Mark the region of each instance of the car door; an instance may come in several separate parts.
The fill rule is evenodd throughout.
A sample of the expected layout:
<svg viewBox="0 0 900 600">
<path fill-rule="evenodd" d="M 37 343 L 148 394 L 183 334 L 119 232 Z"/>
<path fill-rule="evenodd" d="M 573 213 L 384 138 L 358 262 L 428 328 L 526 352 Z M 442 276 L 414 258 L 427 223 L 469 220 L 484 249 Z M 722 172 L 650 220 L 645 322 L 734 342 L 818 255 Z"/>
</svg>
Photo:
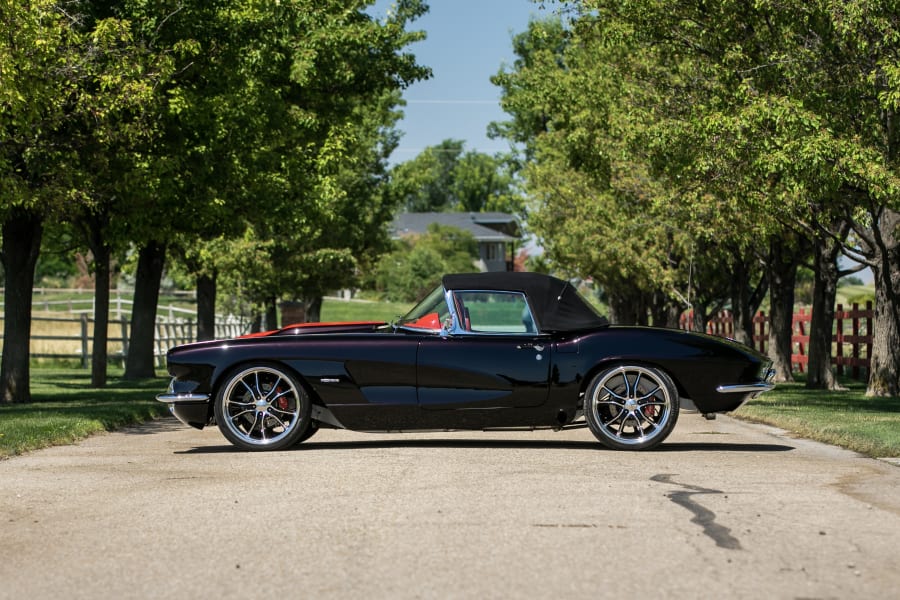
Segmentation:
<svg viewBox="0 0 900 600">
<path fill-rule="evenodd" d="M 454 316 L 454 326 L 444 335 L 421 339 L 417 356 L 417 389 L 419 406 L 424 410 L 473 409 L 495 409 L 539 406 L 545 402 L 548 394 L 551 359 L 551 345 L 549 336 L 539 334 L 524 294 L 513 292 L 487 291 L 456 291 L 451 294 Z"/>
</svg>

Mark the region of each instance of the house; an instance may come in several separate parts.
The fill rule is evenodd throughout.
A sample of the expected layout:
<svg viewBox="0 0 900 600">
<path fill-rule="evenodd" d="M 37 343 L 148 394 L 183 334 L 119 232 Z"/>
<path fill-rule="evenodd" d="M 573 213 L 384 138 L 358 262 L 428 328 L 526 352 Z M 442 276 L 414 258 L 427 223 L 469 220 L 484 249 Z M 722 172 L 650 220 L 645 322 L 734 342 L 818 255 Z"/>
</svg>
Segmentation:
<svg viewBox="0 0 900 600">
<path fill-rule="evenodd" d="M 479 246 L 479 259 L 476 265 L 483 271 L 495 272 L 500 271 L 512 271 L 516 248 L 521 236 L 519 220 L 514 216 L 506 213 L 492 212 L 425 212 L 423 213 L 401 213 L 394 220 L 392 226 L 392 237 L 396 239 L 409 235 L 420 235 L 426 233 L 429 225 L 435 223 L 444 226 L 452 226 L 472 234 Z"/>
</svg>

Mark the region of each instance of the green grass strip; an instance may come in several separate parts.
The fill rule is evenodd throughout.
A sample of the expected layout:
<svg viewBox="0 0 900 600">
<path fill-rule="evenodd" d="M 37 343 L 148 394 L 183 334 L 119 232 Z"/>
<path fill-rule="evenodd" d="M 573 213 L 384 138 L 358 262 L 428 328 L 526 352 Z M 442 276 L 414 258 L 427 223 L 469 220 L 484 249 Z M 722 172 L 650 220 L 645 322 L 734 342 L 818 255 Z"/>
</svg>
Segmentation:
<svg viewBox="0 0 900 600">
<path fill-rule="evenodd" d="M 775 390 L 750 401 L 735 412 L 734 416 L 749 421 L 768 424 L 784 429 L 798 436 L 840 446 L 871 457 L 900 457 L 900 398 L 870 398 L 865 396 L 865 384 L 851 381 L 842 382 L 848 389 L 844 391 L 834 391 L 806 390 L 802 375 L 797 382 L 778 384 Z"/>
<path fill-rule="evenodd" d="M 90 388 L 90 371 L 69 369 L 32 368 L 32 402 L 25 404 L 0 405 L 0 458 L 51 446 L 71 443 L 103 431 L 109 431 L 153 419 L 167 413 L 167 407 L 155 400 L 155 395 L 165 390 L 167 380 L 163 378 L 138 381 L 125 381 L 120 378 L 121 370 L 109 379 L 107 387 L 100 389 Z"/>
</svg>

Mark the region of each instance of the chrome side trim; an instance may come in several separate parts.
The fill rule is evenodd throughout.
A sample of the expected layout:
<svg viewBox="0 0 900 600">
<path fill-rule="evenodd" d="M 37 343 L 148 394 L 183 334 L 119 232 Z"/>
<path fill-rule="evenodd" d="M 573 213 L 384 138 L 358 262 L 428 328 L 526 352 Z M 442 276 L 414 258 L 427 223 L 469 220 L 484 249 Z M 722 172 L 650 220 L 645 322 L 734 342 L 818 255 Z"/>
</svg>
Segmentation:
<svg viewBox="0 0 900 600">
<path fill-rule="evenodd" d="M 731 385 L 721 385 L 716 388 L 716 391 L 720 393 L 763 393 L 774 389 L 775 385 L 776 384 L 764 382 L 758 382 L 760 383 Z"/>
<path fill-rule="evenodd" d="M 156 400 L 170 404 L 182 402 L 208 402 L 210 397 L 208 394 L 177 394 L 168 393 L 164 394 L 160 394 L 156 396 Z"/>
</svg>

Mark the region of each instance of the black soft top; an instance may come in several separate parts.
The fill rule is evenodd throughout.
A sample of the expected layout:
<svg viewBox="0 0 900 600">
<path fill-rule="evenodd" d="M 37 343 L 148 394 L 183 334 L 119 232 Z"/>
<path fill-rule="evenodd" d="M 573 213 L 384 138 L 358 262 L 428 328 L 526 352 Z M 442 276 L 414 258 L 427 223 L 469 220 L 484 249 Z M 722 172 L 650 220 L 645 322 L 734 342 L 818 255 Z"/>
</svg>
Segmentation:
<svg viewBox="0 0 900 600">
<path fill-rule="evenodd" d="M 526 272 L 496 272 L 494 273 L 474 273 L 445 275 L 442 280 L 443 287 L 448 290 L 487 291 L 515 291 L 525 293 L 528 298 L 536 319 L 542 332 L 580 330 L 608 326 L 608 320 L 597 313 L 591 305 L 585 301 L 569 282 L 545 274 Z"/>
</svg>

